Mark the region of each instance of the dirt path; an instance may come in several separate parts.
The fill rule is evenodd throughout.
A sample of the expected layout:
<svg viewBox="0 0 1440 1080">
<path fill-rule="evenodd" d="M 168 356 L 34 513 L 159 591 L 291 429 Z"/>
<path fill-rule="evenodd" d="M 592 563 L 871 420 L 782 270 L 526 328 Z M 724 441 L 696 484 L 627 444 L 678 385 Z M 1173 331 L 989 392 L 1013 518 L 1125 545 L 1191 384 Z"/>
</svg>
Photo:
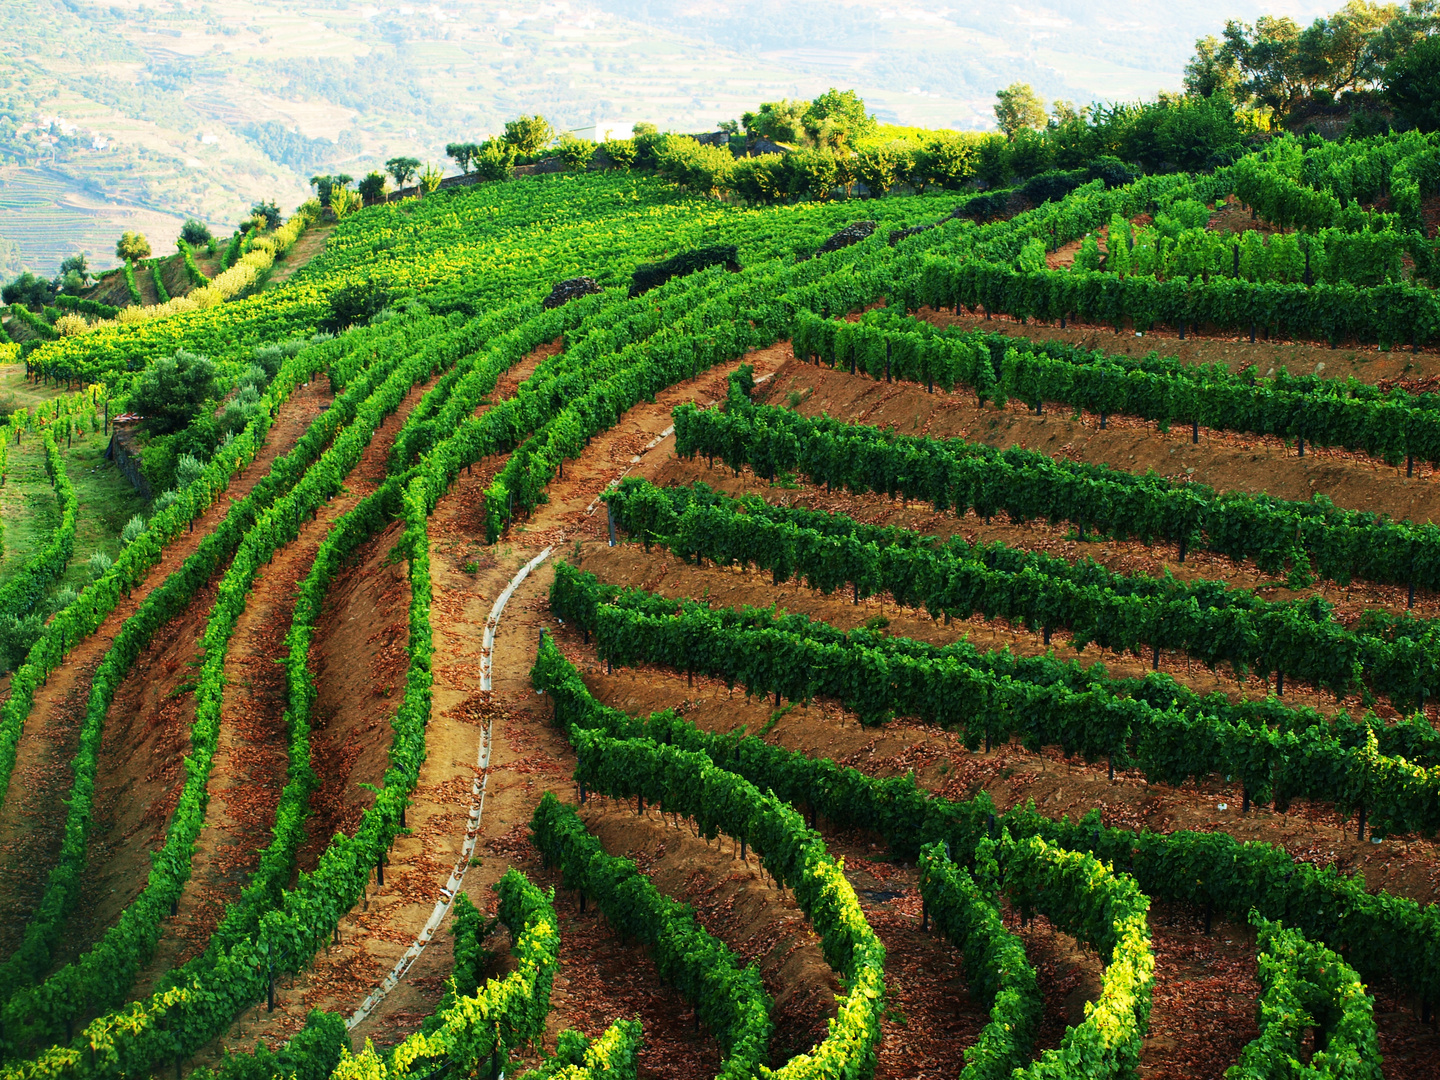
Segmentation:
<svg viewBox="0 0 1440 1080">
<path fill-rule="evenodd" d="M 385 460 L 406 416 L 423 395 L 424 387 L 413 387 L 397 411 L 380 426 L 346 481 L 342 494 L 322 505 L 314 518 L 302 524 L 298 537 L 278 550 L 254 582 L 230 642 L 225 661 L 226 684 L 217 747 L 209 779 L 206 821 L 195 847 L 191 877 L 181 897 L 172 931 L 164 936 L 150 964 L 136 982 L 140 996 L 152 990 L 155 980 L 203 950 L 229 903 L 236 899 L 258 864 L 260 853 L 271 842 L 275 811 L 288 770 L 287 685 L 282 661 L 299 585 L 309 573 L 319 548 L 335 521 L 378 487 L 385 477 Z"/>
<path fill-rule="evenodd" d="M 282 408 L 257 459 L 234 478 L 228 490 L 197 520 L 193 532 L 182 533 L 164 550 L 160 563 L 121 601 L 95 632 L 72 648 L 65 663 L 50 674 L 48 684 L 38 692 L 20 740 L 14 774 L 0 813 L 0 951 L 7 955 L 19 942 L 25 923 L 38 902 L 62 840 L 65 817 L 61 802 L 74 779 L 70 766 L 95 671 L 125 620 L 134 614 L 149 593 L 198 548 L 199 544 L 221 521 L 232 503 L 244 497 L 270 470 L 275 460 L 290 450 L 330 400 L 328 384 L 317 381 L 295 392 Z M 106 801 L 97 797 L 97 811 L 104 807 Z"/>
<path fill-rule="evenodd" d="M 290 250 L 273 267 L 265 286 L 266 290 L 277 287 L 285 282 L 323 251 L 330 235 L 336 227 L 334 224 L 312 226 L 306 229 Z"/>
</svg>

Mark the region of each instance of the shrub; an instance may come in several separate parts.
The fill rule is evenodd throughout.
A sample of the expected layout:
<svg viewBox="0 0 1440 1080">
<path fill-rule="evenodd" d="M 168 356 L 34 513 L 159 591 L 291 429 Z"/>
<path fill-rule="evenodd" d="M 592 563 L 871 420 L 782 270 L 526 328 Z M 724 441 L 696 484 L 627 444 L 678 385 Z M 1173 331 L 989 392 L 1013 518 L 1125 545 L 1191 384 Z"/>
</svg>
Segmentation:
<svg viewBox="0 0 1440 1080">
<path fill-rule="evenodd" d="M 515 157 L 514 151 L 501 141 L 492 141 L 483 144 L 477 154 L 473 159 L 474 171 L 483 181 L 502 181 L 512 179 Z"/>
<path fill-rule="evenodd" d="M 113 564 L 111 557 L 103 552 L 97 551 L 92 553 L 87 562 L 88 571 L 92 580 L 97 580 L 105 574 Z"/>
<path fill-rule="evenodd" d="M 354 325 L 367 323 L 390 302 L 390 293 L 381 283 L 371 280 L 345 285 L 331 294 L 329 301 L 331 314 L 322 324 L 322 328 L 337 332 Z"/>
<path fill-rule="evenodd" d="M 597 146 L 593 141 L 577 138 L 567 134 L 560 139 L 558 154 L 566 171 L 582 171 L 588 169 L 594 158 Z"/>
<path fill-rule="evenodd" d="M 90 329 L 90 325 L 84 317 L 75 313 L 66 313 L 57 318 L 53 324 L 56 332 L 62 337 L 72 336 L 86 332 Z"/>
<path fill-rule="evenodd" d="M 656 166 L 661 175 L 697 193 L 712 195 L 727 187 L 735 161 L 728 149 L 700 144 L 690 136 L 667 136 L 656 152 Z"/>
<path fill-rule="evenodd" d="M 142 515 L 136 514 L 127 522 L 122 531 L 121 538 L 124 544 L 129 545 L 143 535 L 148 525 Z"/>
<path fill-rule="evenodd" d="M 613 166 L 619 168 L 630 168 L 635 164 L 637 153 L 636 145 L 634 139 L 609 139 L 600 144 L 600 151 Z"/>
<path fill-rule="evenodd" d="M 184 489 L 205 472 L 205 463 L 189 453 L 182 453 L 179 457 L 176 467 L 176 485 L 178 489 Z"/>
<path fill-rule="evenodd" d="M 767 204 L 783 200 L 788 192 L 787 173 L 784 154 L 766 154 L 736 160 L 730 174 L 731 189 L 741 198 L 752 203 Z"/>
<path fill-rule="evenodd" d="M 330 195 L 330 208 L 335 215 L 337 219 L 342 219 L 354 210 L 361 208 L 362 200 L 360 193 L 344 187 L 332 187 Z"/>
</svg>

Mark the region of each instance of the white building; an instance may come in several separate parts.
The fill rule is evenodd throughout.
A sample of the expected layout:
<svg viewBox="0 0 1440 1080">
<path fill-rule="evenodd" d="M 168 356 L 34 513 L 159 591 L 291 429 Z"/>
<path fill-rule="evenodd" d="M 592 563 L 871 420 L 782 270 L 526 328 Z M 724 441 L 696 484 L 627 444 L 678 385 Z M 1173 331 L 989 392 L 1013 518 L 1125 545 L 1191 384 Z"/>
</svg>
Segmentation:
<svg viewBox="0 0 1440 1080">
<path fill-rule="evenodd" d="M 631 137 L 636 120 L 598 120 L 592 125 L 575 129 L 567 132 L 575 137 L 599 143 L 611 139 L 623 139 Z"/>
</svg>

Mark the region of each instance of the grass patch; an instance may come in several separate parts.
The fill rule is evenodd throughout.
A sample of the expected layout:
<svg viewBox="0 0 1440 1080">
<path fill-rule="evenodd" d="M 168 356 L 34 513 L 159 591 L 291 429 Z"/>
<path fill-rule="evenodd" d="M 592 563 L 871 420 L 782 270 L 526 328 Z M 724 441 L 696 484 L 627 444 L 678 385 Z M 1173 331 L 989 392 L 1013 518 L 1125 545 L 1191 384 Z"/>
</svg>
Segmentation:
<svg viewBox="0 0 1440 1080">
<path fill-rule="evenodd" d="M 112 462 L 103 457 L 109 439 L 101 433 L 87 433 L 62 454 L 78 503 L 76 540 L 71 562 L 58 584 L 81 589 L 90 579 L 86 564 L 91 554 L 100 550 L 114 559 L 121 553 L 121 529 L 134 514 L 147 512 L 147 501 L 137 493 Z M 9 578 L 49 540 L 59 523 L 59 505 L 44 468 L 43 441 L 37 433 L 27 433 L 21 446 L 10 445 L 8 478 L 0 494 L 0 511 L 4 524 L 4 555 L 0 565 L 0 583 Z"/>
</svg>

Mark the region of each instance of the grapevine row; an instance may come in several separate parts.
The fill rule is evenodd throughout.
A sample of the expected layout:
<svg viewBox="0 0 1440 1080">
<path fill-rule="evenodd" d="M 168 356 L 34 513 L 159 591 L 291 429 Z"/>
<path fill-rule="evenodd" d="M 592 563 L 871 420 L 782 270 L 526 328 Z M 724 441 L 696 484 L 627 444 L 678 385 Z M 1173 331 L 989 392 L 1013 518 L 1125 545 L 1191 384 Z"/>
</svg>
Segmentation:
<svg viewBox="0 0 1440 1080">
<path fill-rule="evenodd" d="M 882 309 L 855 323 L 800 317 L 794 339 L 796 356 L 812 356 L 837 368 L 942 387 L 969 386 L 982 401 L 1021 400 L 1035 409 L 1054 401 L 1102 415 L 1133 415 L 1166 426 L 1177 422 L 1355 449 L 1393 465 L 1414 460 L 1440 463 L 1440 403 L 1432 396 L 1416 397 L 1399 388 L 1386 393 L 1352 378 L 1322 380 L 1317 377 L 1256 380 L 1252 373 L 1233 374 L 1223 364 L 1189 365 L 1152 356 L 1138 361 L 1052 342 L 1030 342 L 999 334 L 937 330 L 928 324 Z"/>
<path fill-rule="evenodd" d="M 595 900 L 610 927 L 623 937 L 645 943 L 661 977 L 695 1005 L 697 1015 L 716 1038 L 724 1055 L 717 1076 L 729 1080 L 746 1080 L 767 1060 L 773 1027 L 769 1014 L 771 1003 L 753 963 L 742 966 L 732 950 L 701 927 L 688 907 L 662 894 L 630 859 L 609 856 L 580 820 L 574 807 L 560 803 L 552 792 L 545 793 L 530 822 L 533 840 L 549 864 L 559 868 L 565 884 Z"/>
<path fill-rule="evenodd" d="M 1440 673 L 1428 656 L 1435 629 L 1429 620 L 1394 619 L 1375 611 L 1352 630 L 1337 623 L 1331 605 L 1319 596 L 1302 601 L 1266 601 L 1252 592 L 1212 582 L 1189 582 L 1114 572 L 1087 559 L 1074 564 L 1061 557 L 1009 547 L 1003 543 L 971 544 L 958 535 L 939 545 L 916 533 L 877 534 L 838 514 L 821 523 L 812 515 L 724 499 L 655 521 L 661 514 L 629 514 L 626 504 L 638 497 L 652 507 L 666 498 L 646 499 L 645 489 L 633 486 L 608 498 L 627 528 L 662 541 L 678 553 L 707 557 L 726 565 L 738 560 L 771 570 L 776 584 L 800 576 L 827 594 L 848 583 L 856 598 L 889 592 L 898 603 L 928 611 L 934 617 L 1003 619 L 1045 631 L 1069 629 L 1077 651 L 1092 642 L 1118 652 L 1167 649 L 1183 651 L 1212 667 L 1226 661 L 1238 672 L 1257 670 L 1290 675 L 1340 694 L 1357 690 L 1394 695 L 1403 705 L 1418 688 L 1421 700 L 1434 691 Z"/>
<path fill-rule="evenodd" d="M 1372 733 L 1361 746 L 1347 749 L 1319 728 L 1276 732 L 1262 725 L 1228 724 L 1207 715 L 1115 696 L 1101 688 L 1076 691 L 1062 684 L 1037 684 L 969 665 L 955 653 L 906 641 L 883 645 L 852 635 L 816 635 L 771 624 L 750 626 L 690 601 L 668 614 L 654 614 L 622 603 L 597 605 L 591 626 L 601 655 L 612 663 L 652 663 L 721 677 L 753 694 L 782 694 L 797 702 L 824 696 L 839 700 L 871 724 L 897 713 L 966 732 L 970 743 L 1004 741 L 1019 735 L 1030 749 L 1059 744 L 1066 752 L 1141 769 L 1150 781 L 1177 784 L 1219 773 L 1237 775 L 1249 800 L 1289 802 L 1293 798 L 1311 798 L 1359 808 L 1386 831 L 1434 830 L 1440 820 L 1440 766 L 1428 769 L 1381 755 Z M 566 592 L 595 589 L 594 581 L 573 574 L 554 592 L 551 603 L 575 620 L 584 606 L 565 604 Z"/>
<path fill-rule="evenodd" d="M 929 842 L 948 842 L 954 859 L 969 865 L 981 840 L 1005 829 L 1016 839 L 1038 836 L 1064 849 L 1088 852 L 1133 877 L 1144 894 L 1243 921 L 1252 909 L 1300 929 L 1307 938 L 1344 952 L 1348 963 L 1368 979 L 1393 979 L 1431 1003 L 1440 998 L 1440 910 L 1405 897 L 1367 891 L 1362 877 L 1346 877 L 1332 867 L 1293 860 L 1282 848 L 1260 842 L 1241 842 L 1224 833 L 1179 831 L 1166 834 L 1102 825 L 1098 809 L 1075 821 L 1045 819 L 1030 803 L 1000 815 L 986 792 L 965 803 L 930 796 L 911 777 L 871 778 L 852 768 L 771 745 L 758 738 L 708 734 L 669 710 L 638 719 L 596 702 L 575 669 L 548 638 L 541 643 L 531 684 L 551 697 L 558 725 L 602 731 L 618 739 L 644 738 L 701 754 L 814 816 L 819 814 L 838 827 L 872 830 L 881 834 L 895 855 L 914 859 Z"/>
<path fill-rule="evenodd" d="M 1304 587 L 1314 573 L 1344 583 L 1359 579 L 1424 588 L 1440 588 L 1440 528 L 1430 523 L 1394 522 L 1372 513 L 1338 509 L 1321 496 L 1307 503 L 1233 492 L 1219 493 L 1203 484 L 1172 481 L 1151 472 L 1141 475 L 1015 448 L 1000 450 L 961 439 L 934 439 L 906 436 L 864 425 L 803 416 L 782 408 L 748 405 L 732 396 L 725 412 L 680 405 L 674 412 L 677 454 L 720 459 L 737 471 L 747 464 L 764 479 L 792 471 L 819 485 L 924 500 L 940 511 L 973 512 L 987 520 L 1003 511 L 1014 521 L 1073 522 L 1080 531 L 1123 539 L 1178 542 L 1182 553 L 1194 545 L 1237 560 L 1251 558 L 1267 573 L 1289 572 L 1293 587 Z"/>
<path fill-rule="evenodd" d="M 894 527 L 862 525 L 843 515 L 768 504 L 757 495 L 735 500 L 703 485 L 662 489 L 636 478 L 627 478 L 605 497 L 614 524 L 631 536 L 664 543 L 681 558 L 708 558 L 720 565 L 742 564 L 771 569 L 775 582 L 803 578 L 809 587 L 828 593 L 851 582 L 855 598 L 886 592 L 898 603 L 929 611 L 938 619 L 951 597 L 936 594 L 935 574 L 926 571 L 927 559 L 939 564 L 949 549 L 967 550 L 962 538 L 938 546 L 931 536 Z M 1007 652 L 982 652 L 962 640 L 945 647 L 970 665 L 1040 683 L 1062 682 L 1076 690 L 1103 689 L 1108 693 L 1213 716 L 1229 724 L 1268 725 L 1292 732 L 1324 726 L 1346 747 L 1361 746 L 1372 731 L 1383 754 L 1427 765 L 1440 764 L 1440 736 L 1421 712 L 1389 725 L 1369 710 L 1357 721 L 1342 712 L 1332 721 L 1306 706 L 1288 706 L 1277 699 L 1232 701 L 1223 691 L 1203 696 L 1158 670 L 1141 679 L 1108 677 L 1101 663 L 1083 667 L 1076 661 L 1062 663 L 1049 656 L 1021 658 Z M 615 590 L 605 589 L 567 602 L 582 604 L 583 619 L 593 618 L 593 601 L 614 602 Z"/>
</svg>

